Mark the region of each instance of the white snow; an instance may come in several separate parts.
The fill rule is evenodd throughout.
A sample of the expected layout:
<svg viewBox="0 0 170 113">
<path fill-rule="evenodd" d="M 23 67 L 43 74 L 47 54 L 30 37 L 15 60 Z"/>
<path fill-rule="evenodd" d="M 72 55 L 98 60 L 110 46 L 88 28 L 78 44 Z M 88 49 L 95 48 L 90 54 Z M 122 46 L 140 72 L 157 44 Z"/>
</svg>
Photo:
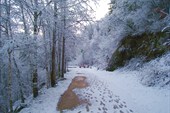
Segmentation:
<svg viewBox="0 0 170 113">
<path fill-rule="evenodd" d="M 89 82 L 90 86 L 86 88 L 82 89 L 75 89 L 74 91 L 79 94 L 81 99 L 90 99 L 90 105 L 83 105 L 79 106 L 72 110 L 66 110 L 63 112 L 70 113 L 77 113 L 81 111 L 81 113 L 91 112 L 92 113 L 132 113 L 130 112 L 137 113 L 170 113 L 170 88 L 147 87 L 141 84 L 138 77 L 139 71 L 129 71 L 121 69 L 113 72 L 109 72 L 98 70 L 95 68 L 89 69 L 91 68 L 80 68 L 76 67 L 74 68 L 70 68 L 70 72 L 68 72 L 65 76 L 68 80 L 60 81 L 56 88 L 45 89 L 41 91 L 40 96 L 30 102 L 27 108 L 25 108 L 19 113 L 60 113 L 56 109 L 57 103 L 59 99 L 61 94 L 65 91 L 73 78 L 78 75 L 82 75 L 87 77 L 87 81 Z"/>
</svg>

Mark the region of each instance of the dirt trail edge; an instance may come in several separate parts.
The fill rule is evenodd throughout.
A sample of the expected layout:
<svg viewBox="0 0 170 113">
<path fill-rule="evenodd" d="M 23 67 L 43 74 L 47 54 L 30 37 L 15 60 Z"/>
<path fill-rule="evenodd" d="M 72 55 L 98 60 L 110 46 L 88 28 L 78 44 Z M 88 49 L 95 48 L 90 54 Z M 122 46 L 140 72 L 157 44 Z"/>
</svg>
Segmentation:
<svg viewBox="0 0 170 113">
<path fill-rule="evenodd" d="M 86 81 L 86 77 L 84 76 L 76 76 L 72 81 L 69 86 L 67 90 L 65 91 L 63 95 L 61 95 L 61 97 L 57 105 L 57 110 L 61 111 L 64 110 L 68 109 L 72 109 L 82 104 L 87 103 L 88 103 L 87 100 L 83 100 L 79 99 L 79 96 L 74 93 L 73 90 L 73 89 L 78 88 L 84 88 L 88 86 L 88 83 Z"/>
</svg>

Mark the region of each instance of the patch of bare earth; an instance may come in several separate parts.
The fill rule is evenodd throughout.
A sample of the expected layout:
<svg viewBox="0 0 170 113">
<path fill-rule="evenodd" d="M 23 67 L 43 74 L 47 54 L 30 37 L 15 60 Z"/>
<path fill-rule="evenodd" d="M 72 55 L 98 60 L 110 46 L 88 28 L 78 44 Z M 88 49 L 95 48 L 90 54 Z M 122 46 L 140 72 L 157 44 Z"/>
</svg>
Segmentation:
<svg viewBox="0 0 170 113">
<path fill-rule="evenodd" d="M 73 89 L 78 88 L 84 88 L 88 86 L 88 83 L 86 81 L 86 77 L 82 76 L 76 76 L 72 81 L 68 88 L 61 97 L 57 105 L 57 109 L 60 111 L 68 109 L 72 109 L 82 104 L 87 103 L 88 103 L 87 100 L 83 100 L 79 99 L 78 95 L 76 95 L 73 91 Z"/>
</svg>

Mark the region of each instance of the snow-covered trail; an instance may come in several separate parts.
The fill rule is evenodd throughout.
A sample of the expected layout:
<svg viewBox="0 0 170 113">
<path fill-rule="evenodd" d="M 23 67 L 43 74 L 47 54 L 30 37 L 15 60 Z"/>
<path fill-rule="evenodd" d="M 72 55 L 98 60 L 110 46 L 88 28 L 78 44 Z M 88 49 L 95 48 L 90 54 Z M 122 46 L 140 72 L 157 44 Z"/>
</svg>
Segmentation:
<svg viewBox="0 0 170 113">
<path fill-rule="evenodd" d="M 60 113 L 60 112 L 56 110 L 57 103 L 60 97 L 60 95 L 64 93 L 71 81 L 75 76 L 83 74 L 83 75 L 87 77 L 87 80 L 90 84 L 90 86 L 86 88 L 82 89 L 74 89 L 74 91 L 81 97 L 79 98 L 88 99 L 90 103 L 91 104 L 85 105 L 83 105 L 79 106 L 72 110 L 66 110 L 62 112 L 71 113 L 126 113 L 170 113 L 170 90 L 166 89 L 162 89 L 150 87 L 146 87 L 140 84 L 136 76 L 138 74 L 137 72 L 133 72 L 125 71 L 118 70 L 114 72 L 109 72 L 97 70 L 96 68 L 91 69 L 87 68 L 80 68 L 76 67 L 78 68 L 70 68 L 70 72 L 69 72 L 64 76 L 68 79 L 67 80 L 59 82 L 57 87 L 55 88 L 45 89 L 41 91 L 41 95 L 37 98 L 29 103 L 28 107 L 22 110 L 21 113 Z"/>
<path fill-rule="evenodd" d="M 109 89 L 104 81 L 102 81 L 95 76 L 91 77 L 89 75 L 85 75 L 87 76 L 87 81 L 89 84 L 89 86 L 87 88 L 83 89 L 75 89 L 76 94 L 79 95 L 82 100 L 88 100 L 89 104 L 82 105 L 72 111 L 74 113 L 84 113 L 88 112 L 93 113 L 133 113 L 133 110 L 129 109 L 125 101 L 124 101 L 117 95 L 116 95 Z M 70 111 L 66 111 L 69 113 L 70 113 Z"/>
</svg>

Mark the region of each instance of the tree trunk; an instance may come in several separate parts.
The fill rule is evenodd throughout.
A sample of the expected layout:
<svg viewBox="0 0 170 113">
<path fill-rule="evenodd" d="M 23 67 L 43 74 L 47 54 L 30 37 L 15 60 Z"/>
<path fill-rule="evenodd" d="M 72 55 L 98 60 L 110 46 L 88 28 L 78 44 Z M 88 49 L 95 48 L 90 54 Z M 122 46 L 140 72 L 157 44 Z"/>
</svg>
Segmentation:
<svg viewBox="0 0 170 113">
<path fill-rule="evenodd" d="M 45 57 L 45 64 L 46 76 L 46 80 L 47 78 L 46 83 L 47 88 L 51 87 L 50 86 L 50 79 L 49 74 L 48 61 L 47 47 L 46 38 L 46 33 L 44 25 L 43 28 L 43 35 L 44 43 Z"/>
<path fill-rule="evenodd" d="M 7 81 L 8 89 L 7 90 L 8 94 L 7 92 L 8 96 L 9 106 L 9 111 L 12 113 L 13 112 L 13 108 L 12 93 L 12 65 L 11 58 L 12 48 L 8 48 L 7 53 L 8 51 L 8 76 Z M 5 4 L 6 8 L 5 7 L 6 11 L 6 15 L 8 18 L 7 17 L 5 23 L 6 31 L 6 35 L 7 39 L 10 39 L 10 35 L 11 37 L 13 36 L 9 34 L 12 34 L 10 22 L 10 17 L 9 19 L 10 15 L 10 1 L 5 0 Z"/>
<path fill-rule="evenodd" d="M 66 28 L 65 30 L 66 24 L 66 8 L 65 9 L 64 7 L 63 12 L 64 13 L 63 18 L 63 27 L 64 29 L 62 39 L 63 43 L 62 44 L 62 70 L 61 77 L 64 78 L 65 64 L 65 32 Z M 62 1 L 64 6 L 65 7 L 67 6 L 66 5 L 66 0 Z"/>
<path fill-rule="evenodd" d="M 0 49 L 2 47 L 2 43 L 1 40 L 2 36 L 1 32 L 2 32 L 1 24 L 2 24 L 0 20 Z M 1 70 L 0 68 L 0 84 L 2 80 L 2 75 Z M 0 17 L 1 19 L 1 14 L 2 12 L 1 11 L 2 7 L 1 9 L 2 5 L 0 8 Z M 2 59 L 0 57 L 0 65 L 3 65 L 1 64 L 2 60 L 1 62 Z M 0 0 L 0 4 L 1 4 L 1 0 Z"/>
<path fill-rule="evenodd" d="M 11 89 L 12 83 L 12 69 L 11 56 L 12 50 L 8 49 L 8 62 L 9 60 L 8 67 L 8 92 L 9 104 L 10 112 L 12 113 L 13 111 L 13 107 L 12 94 L 12 87 Z"/>
<path fill-rule="evenodd" d="M 9 32 L 9 25 L 10 19 L 8 18 L 6 18 L 5 24 L 6 30 L 5 28 L 6 32 L 5 30 L 8 40 L 9 39 L 9 35 L 10 37 Z M 10 17 L 10 12 L 9 5 L 7 1 L 8 0 L 5 0 L 6 12 L 7 15 L 5 16 Z"/>
<path fill-rule="evenodd" d="M 65 37 L 63 35 L 63 39 L 62 50 L 62 70 L 61 77 L 64 78 L 64 74 L 65 70 L 64 72 L 65 68 Z"/>
<path fill-rule="evenodd" d="M 37 41 L 38 29 L 37 20 L 38 22 L 38 13 L 36 9 L 34 12 L 34 41 L 35 45 L 34 46 L 35 52 L 33 56 L 34 56 L 32 60 L 34 61 L 33 64 L 33 77 L 32 81 L 33 85 L 33 96 L 34 98 L 38 96 L 38 82 L 37 84 L 38 80 L 37 65 L 37 43 L 36 45 Z M 38 1 L 36 0 L 34 0 L 35 7 L 37 8 L 38 4 Z"/>
<path fill-rule="evenodd" d="M 17 72 L 16 76 L 18 80 L 19 88 L 21 99 L 21 103 L 25 103 L 24 95 L 23 92 L 22 87 L 23 85 L 21 81 L 21 73 L 19 69 L 14 56 L 14 51 L 13 54 L 13 61 L 16 68 Z"/>
<path fill-rule="evenodd" d="M 24 31 L 26 36 L 28 35 L 28 30 L 26 24 L 25 16 L 24 13 L 23 4 L 21 3 L 20 5 L 22 17 L 22 19 L 24 27 Z"/>
<path fill-rule="evenodd" d="M 52 40 L 53 39 L 49 40 L 49 44 L 50 42 L 49 47 L 49 51 L 51 52 L 49 62 L 49 82 L 50 84 L 48 85 L 51 85 L 51 79 L 52 65 L 52 58 L 51 60 L 52 56 Z M 48 31 L 48 37 L 52 37 L 52 33 L 53 33 L 50 28 Z"/>
<path fill-rule="evenodd" d="M 68 68 L 67 64 L 68 66 L 67 61 L 65 57 L 65 64 L 64 73 L 68 72 L 67 71 L 67 66 Z"/>
<path fill-rule="evenodd" d="M 59 35 L 61 35 L 59 31 L 58 36 L 58 76 L 61 77 L 61 36 Z"/>
<path fill-rule="evenodd" d="M 52 64 L 51 79 L 51 86 L 54 87 L 55 87 L 56 83 L 56 26 L 57 22 L 56 24 L 57 14 L 57 5 L 55 0 L 54 2 L 54 22 L 55 20 L 54 25 L 53 32 L 52 47 Z"/>
<path fill-rule="evenodd" d="M 1 24 L 2 24 L 0 20 L 0 41 L 2 37 L 2 33 L 1 35 L 2 31 Z M 2 7 L 1 9 L 2 5 L 0 8 L 0 19 L 2 15 Z M 2 44 L 1 40 L 0 43 L 0 49 L 2 45 Z M 1 0 L 0 0 L 0 4 L 1 4 Z"/>
</svg>

